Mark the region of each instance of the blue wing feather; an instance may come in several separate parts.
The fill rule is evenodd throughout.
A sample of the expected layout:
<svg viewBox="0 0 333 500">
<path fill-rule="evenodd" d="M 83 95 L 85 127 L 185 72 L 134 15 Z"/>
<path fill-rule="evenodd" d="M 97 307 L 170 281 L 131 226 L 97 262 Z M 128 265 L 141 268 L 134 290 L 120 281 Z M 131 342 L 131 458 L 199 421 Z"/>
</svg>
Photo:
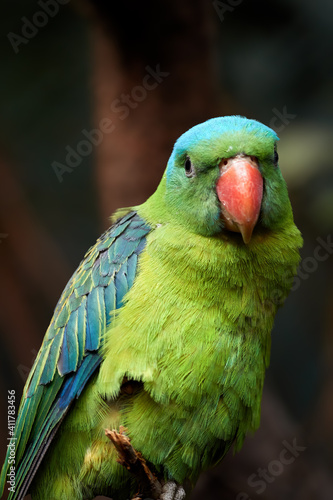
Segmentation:
<svg viewBox="0 0 333 500">
<path fill-rule="evenodd" d="M 110 313 L 116 309 L 116 293 L 115 284 L 112 280 L 108 287 L 105 288 L 104 293 L 105 301 L 105 305 L 107 324 L 109 324 L 111 320 L 110 315 Z"/>
<path fill-rule="evenodd" d="M 46 357 L 46 361 L 39 381 L 38 378 L 39 373 L 37 369 L 35 373 L 37 380 L 33 379 L 31 383 L 31 388 L 36 383 L 44 385 L 48 384 L 53 378 L 56 370 L 56 365 L 58 361 L 60 354 L 60 350 L 63 340 L 65 329 L 63 326 L 58 332 L 56 336 L 50 341 L 50 348 L 43 357 Z"/>
<path fill-rule="evenodd" d="M 103 252 L 100 259 L 100 273 L 101 277 L 104 277 L 109 276 L 109 265 L 108 256 L 108 252 Z"/>
<path fill-rule="evenodd" d="M 86 344 L 86 351 L 94 351 L 98 349 L 100 344 L 101 338 L 105 328 L 105 319 L 103 291 L 102 287 L 95 287 L 89 294 L 87 300 L 87 321 Z"/>
<path fill-rule="evenodd" d="M 59 359 L 57 366 L 60 374 L 68 373 L 72 371 L 76 370 L 78 362 L 79 356 L 79 345 L 77 333 L 78 309 L 70 315 L 67 325 L 65 326 L 62 347 Z"/>
<path fill-rule="evenodd" d="M 127 262 L 124 262 L 124 263 L 120 268 L 118 272 L 115 277 L 116 299 L 116 309 L 120 308 L 123 304 L 123 299 L 128 290 L 127 275 Z"/>
<path fill-rule="evenodd" d="M 21 401 L 15 432 L 17 457 L 16 486 L 16 493 L 8 498 L 21 499 L 27 490 L 36 470 L 68 409 L 75 398 L 79 397 L 84 387 L 101 362 L 99 350 L 104 338 L 106 327 L 112 320 L 114 310 L 122 306 L 124 296 L 132 285 L 137 271 L 138 256 L 145 246 L 146 235 L 152 230 L 133 210 L 120 219 L 98 239 L 95 245 L 89 249 L 80 265 L 69 281 L 57 305 L 42 345 L 27 381 Z M 8 454 L 0 476 L 0 494 L 4 487 L 8 465 Z"/>
<path fill-rule="evenodd" d="M 136 253 L 133 253 L 128 260 L 127 267 L 127 276 L 128 290 L 132 287 L 136 273 L 138 256 Z"/>
</svg>

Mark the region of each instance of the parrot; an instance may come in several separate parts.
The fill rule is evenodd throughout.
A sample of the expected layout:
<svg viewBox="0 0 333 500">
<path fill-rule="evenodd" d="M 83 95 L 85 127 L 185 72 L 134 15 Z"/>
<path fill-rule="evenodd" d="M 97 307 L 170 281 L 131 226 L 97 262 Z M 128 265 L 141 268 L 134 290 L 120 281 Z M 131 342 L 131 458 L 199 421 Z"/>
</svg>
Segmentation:
<svg viewBox="0 0 333 500">
<path fill-rule="evenodd" d="M 103 494 L 115 500 L 129 500 L 138 490 L 137 477 L 119 462 L 117 451 L 105 434 L 105 429 L 123 429 L 133 446 L 164 484 L 161 499 L 181 499 L 186 495 L 183 485 L 193 488 L 201 472 L 221 461 L 231 447 L 238 452 L 247 434 L 259 428 L 261 402 L 265 373 L 269 364 L 272 330 L 275 314 L 290 292 L 300 259 L 301 234 L 294 221 L 286 183 L 280 170 L 275 131 L 258 121 L 235 115 L 212 118 L 189 129 L 177 139 L 157 190 L 143 204 L 118 210 L 111 218 L 111 226 L 88 251 L 62 293 L 24 388 L 12 440 L 15 445 L 14 463 L 9 449 L 1 472 L 0 493 L 8 489 L 10 499 L 22 500 L 29 492 L 34 500 L 92 499 Z"/>
</svg>

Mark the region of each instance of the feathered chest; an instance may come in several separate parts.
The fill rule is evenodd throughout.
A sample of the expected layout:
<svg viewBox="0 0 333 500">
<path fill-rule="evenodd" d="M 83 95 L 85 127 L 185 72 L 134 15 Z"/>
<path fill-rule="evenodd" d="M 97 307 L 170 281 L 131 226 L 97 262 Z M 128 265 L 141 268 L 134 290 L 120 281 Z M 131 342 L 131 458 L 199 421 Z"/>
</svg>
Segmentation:
<svg viewBox="0 0 333 500">
<path fill-rule="evenodd" d="M 223 240 L 194 236 L 181 241 L 175 229 L 170 240 L 169 228 L 149 234 L 146 247 L 140 258 L 139 271 L 133 286 L 127 295 L 124 307 L 120 309 L 118 316 L 106 335 L 107 339 L 102 370 L 102 378 L 105 382 L 105 392 L 115 395 L 123 375 L 143 381 L 154 397 L 165 401 L 171 398 L 181 399 L 191 394 L 198 400 L 213 391 L 220 395 L 224 385 L 241 383 L 243 387 L 256 386 L 262 378 L 265 367 L 268 363 L 270 346 L 270 333 L 277 304 L 267 306 L 271 290 L 279 286 L 274 272 L 266 276 L 264 266 L 252 251 L 237 243 L 232 248 Z"/>
</svg>

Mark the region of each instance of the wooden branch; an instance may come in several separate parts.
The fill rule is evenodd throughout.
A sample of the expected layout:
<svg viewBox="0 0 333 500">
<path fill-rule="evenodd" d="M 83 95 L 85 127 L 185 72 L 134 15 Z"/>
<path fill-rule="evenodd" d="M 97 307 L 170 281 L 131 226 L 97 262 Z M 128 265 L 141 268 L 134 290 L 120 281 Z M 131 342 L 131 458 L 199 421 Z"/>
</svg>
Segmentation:
<svg viewBox="0 0 333 500">
<path fill-rule="evenodd" d="M 155 500 L 159 500 L 162 490 L 162 485 L 155 475 L 150 470 L 144 458 L 141 453 L 136 451 L 131 444 L 130 439 L 126 436 L 124 427 L 120 426 L 119 431 L 106 429 L 105 433 L 115 447 L 118 453 L 118 457 L 117 461 L 127 469 L 136 479 L 138 484 L 139 490 L 138 494 L 131 500 L 140 500 L 142 494 L 146 497 L 150 497 Z"/>
</svg>

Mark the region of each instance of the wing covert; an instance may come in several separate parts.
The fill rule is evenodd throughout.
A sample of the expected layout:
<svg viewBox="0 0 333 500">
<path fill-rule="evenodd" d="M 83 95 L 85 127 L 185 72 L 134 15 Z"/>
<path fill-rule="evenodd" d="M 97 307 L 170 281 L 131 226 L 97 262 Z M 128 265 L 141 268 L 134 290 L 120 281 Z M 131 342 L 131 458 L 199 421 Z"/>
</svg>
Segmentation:
<svg viewBox="0 0 333 500">
<path fill-rule="evenodd" d="M 85 385 L 100 363 L 99 349 L 103 341 L 106 328 L 112 320 L 112 311 L 122 306 L 124 296 L 131 287 L 136 276 L 138 257 L 145 245 L 146 236 L 152 229 L 133 210 L 120 219 L 106 231 L 88 251 L 66 286 L 55 309 L 53 317 L 45 335 L 44 340 L 25 386 L 20 406 L 15 430 L 16 444 L 16 461 L 21 463 L 16 475 L 17 487 L 28 487 L 36 468 L 53 436 L 52 432 L 60 422 L 74 399 L 78 397 Z M 0 492 L 6 481 L 7 457 L 1 475 Z M 26 476 L 31 476 L 28 482 Z"/>
</svg>

